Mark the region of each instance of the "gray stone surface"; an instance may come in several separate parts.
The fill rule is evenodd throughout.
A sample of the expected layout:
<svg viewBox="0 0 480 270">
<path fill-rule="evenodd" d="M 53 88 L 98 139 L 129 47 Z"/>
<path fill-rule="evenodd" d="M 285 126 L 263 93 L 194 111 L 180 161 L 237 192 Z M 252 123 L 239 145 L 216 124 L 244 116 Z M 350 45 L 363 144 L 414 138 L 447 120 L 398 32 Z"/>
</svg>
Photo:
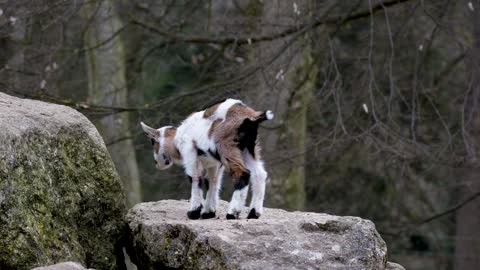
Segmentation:
<svg viewBox="0 0 480 270">
<path fill-rule="evenodd" d="M 76 262 L 62 262 L 64 263 L 60 263 L 53 265 L 47 266 L 34 268 L 33 270 L 88 270 L 85 268 L 80 264 Z M 87 269 L 90 270 L 95 270 L 93 269 Z"/>
<path fill-rule="evenodd" d="M 391 262 L 387 262 L 386 270 L 404 270 L 406 269 L 402 266 L 396 263 Z"/>
<path fill-rule="evenodd" d="M 225 220 L 226 201 L 221 203 L 219 218 L 206 220 L 190 220 L 185 217 L 189 202 L 166 200 L 162 201 L 138 204 L 126 214 L 129 228 L 129 243 L 128 252 L 139 269 L 161 269 L 167 267 L 174 269 L 254 269 L 268 270 L 289 269 L 385 269 L 387 248 L 385 243 L 377 232 L 372 222 L 356 217 L 342 217 L 323 214 L 299 212 L 289 212 L 277 209 L 265 209 L 265 214 L 258 220 Z M 241 217 L 246 218 L 246 211 Z"/>
<path fill-rule="evenodd" d="M 119 178 L 102 139 L 92 124 L 82 114 L 68 107 L 12 97 L 0 92 L 0 269 L 30 269 L 34 267 L 53 264 L 63 261 L 77 261 L 86 266 L 98 269 L 114 269 L 116 265 L 114 246 L 124 229 L 123 217 L 126 212 L 125 201 Z"/>
</svg>

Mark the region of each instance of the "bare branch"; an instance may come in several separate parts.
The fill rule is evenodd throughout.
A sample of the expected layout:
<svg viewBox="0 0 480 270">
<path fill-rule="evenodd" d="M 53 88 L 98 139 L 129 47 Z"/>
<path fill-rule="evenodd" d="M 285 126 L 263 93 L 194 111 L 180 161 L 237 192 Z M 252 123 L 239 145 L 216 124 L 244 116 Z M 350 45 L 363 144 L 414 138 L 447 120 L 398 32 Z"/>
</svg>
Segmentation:
<svg viewBox="0 0 480 270">
<path fill-rule="evenodd" d="M 287 37 L 300 31 L 309 25 L 312 29 L 322 25 L 335 25 L 339 24 L 342 25 L 352 21 L 372 16 L 377 12 L 382 10 L 387 7 L 391 7 L 410 1 L 419 1 L 417 0 L 392 0 L 383 2 L 372 7 L 368 10 L 362 11 L 351 15 L 347 17 L 340 16 L 331 18 L 314 18 L 311 23 L 301 24 L 287 29 L 278 33 L 268 35 L 253 37 L 227 37 L 223 38 L 219 37 L 218 38 L 201 36 L 186 36 L 164 30 L 148 23 L 134 19 L 130 20 L 132 24 L 137 25 L 148 30 L 172 40 L 179 42 L 182 42 L 198 44 L 222 44 L 220 45 L 235 44 L 240 45 L 271 41 Z"/>
</svg>

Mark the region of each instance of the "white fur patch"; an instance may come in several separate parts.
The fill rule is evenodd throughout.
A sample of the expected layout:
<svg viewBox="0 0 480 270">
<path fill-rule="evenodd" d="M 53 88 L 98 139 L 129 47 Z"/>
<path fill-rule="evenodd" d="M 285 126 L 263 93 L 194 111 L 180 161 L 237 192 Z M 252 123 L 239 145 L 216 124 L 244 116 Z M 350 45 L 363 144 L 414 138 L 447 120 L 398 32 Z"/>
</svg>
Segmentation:
<svg viewBox="0 0 480 270">
<path fill-rule="evenodd" d="M 233 105 L 238 104 L 243 104 L 243 102 L 239 100 L 229 98 L 219 105 L 215 112 L 211 118 L 216 119 L 220 119 L 225 120 L 227 112 Z"/>
<path fill-rule="evenodd" d="M 267 112 L 266 110 L 266 117 L 268 120 L 272 120 L 274 117 L 274 113 L 272 111 L 268 110 Z"/>
<path fill-rule="evenodd" d="M 204 111 L 200 111 L 192 114 L 186 119 L 182 123 L 178 128 L 174 140 L 174 142 L 182 157 L 183 165 L 188 176 L 193 176 L 193 173 L 197 170 L 196 167 L 198 163 L 197 152 L 195 148 L 194 141 L 197 147 L 204 150 L 211 149 L 215 150 L 215 144 L 213 140 L 208 137 L 208 132 L 213 121 L 210 119 L 203 118 Z"/>
<path fill-rule="evenodd" d="M 245 186 L 243 189 L 234 191 L 232 198 L 229 205 L 228 214 L 236 215 L 240 213 L 243 210 L 248 193 L 248 186 Z"/>
<path fill-rule="evenodd" d="M 203 149 L 215 149 L 215 145 L 213 141 L 208 136 L 208 132 L 213 122 L 211 119 L 207 119 L 203 118 L 204 111 L 194 113 L 182 122 L 182 124 L 178 127 L 174 141 L 182 156 L 191 154 L 190 151 L 196 149 L 193 149 L 193 141 L 195 141 L 198 148 Z M 196 155 L 196 151 L 194 154 Z"/>
<path fill-rule="evenodd" d="M 190 209 L 188 210 L 194 210 L 201 206 L 203 201 L 203 192 L 199 185 L 198 179 L 193 181 L 192 180 L 192 185 L 190 203 Z"/>
<path fill-rule="evenodd" d="M 159 129 L 160 133 L 159 142 L 159 153 L 164 153 L 164 144 L 165 138 L 164 134 L 165 132 L 165 127 L 163 127 Z"/>
<path fill-rule="evenodd" d="M 264 165 L 262 161 L 254 159 L 246 150 L 243 155 L 245 162 L 246 167 L 250 170 L 250 180 L 252 191 L 252 196 L 250 206 L 250 208 L 255 209 L 257 214 L 263 214 L 263 206 L 267 173 L 264 168 Z"/>
</svg>

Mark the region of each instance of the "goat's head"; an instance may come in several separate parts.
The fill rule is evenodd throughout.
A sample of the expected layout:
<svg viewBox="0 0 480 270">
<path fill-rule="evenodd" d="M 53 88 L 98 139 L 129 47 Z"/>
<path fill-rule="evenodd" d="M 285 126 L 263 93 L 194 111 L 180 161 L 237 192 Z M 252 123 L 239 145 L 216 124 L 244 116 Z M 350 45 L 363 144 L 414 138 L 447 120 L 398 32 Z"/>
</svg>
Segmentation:
<svg viewBox="0 0 480 270">
<path fill-rule="evenodd" d="M 173 162 L 177 160 L 179 155 L 178 151 L 174 144 L 174 138 L 176 133 L 176 129 L 171 126 L 167 126 L 156 129 L 152 128 L 141 122 L 142 128 L 150 139 L 153 147 L 154 157 L 156 168 L 160 170 L 164 170 L 170 168 L 173 164 Z"/>
</svg>

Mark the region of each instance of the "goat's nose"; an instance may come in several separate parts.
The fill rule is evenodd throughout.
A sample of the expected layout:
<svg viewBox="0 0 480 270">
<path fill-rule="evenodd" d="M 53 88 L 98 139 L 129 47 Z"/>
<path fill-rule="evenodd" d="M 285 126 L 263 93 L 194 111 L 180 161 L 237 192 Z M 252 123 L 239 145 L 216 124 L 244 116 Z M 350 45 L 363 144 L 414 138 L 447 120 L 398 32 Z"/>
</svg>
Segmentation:
<svg viewBox="0 0 480 270">
<path fill-rule="evenodd" d="M 165 160 L 165 165 L 169 165 L 170 163 L 170 161 L 169 160 Z"/>
</svg>

